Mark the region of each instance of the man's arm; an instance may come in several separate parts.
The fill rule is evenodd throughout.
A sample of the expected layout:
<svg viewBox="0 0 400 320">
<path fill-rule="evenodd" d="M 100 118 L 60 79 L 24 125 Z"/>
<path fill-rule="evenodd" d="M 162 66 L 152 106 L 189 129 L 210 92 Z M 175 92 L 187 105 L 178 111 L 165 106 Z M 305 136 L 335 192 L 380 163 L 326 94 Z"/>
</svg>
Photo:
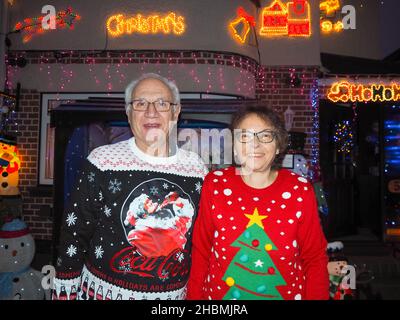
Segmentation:
<svg viewBox="0 0 400 320">
<path fill-rule="evenodd" d="M 85 160 L 74 188 L 71 193 L 71 197 L 65 208 L 63 215 L 60 237 L 60 243 L 56 268 L 56 276 L 54 283 L 53 299 L 75 299 L 80 282 L 80 277 L 97 219 L 97 212 L 101 211 L 102 195 L 100 187 L 101 171 L 94 166 L 89 160 Z M 64 293 L 60 296 L 60 292 Z"/>
</svg>

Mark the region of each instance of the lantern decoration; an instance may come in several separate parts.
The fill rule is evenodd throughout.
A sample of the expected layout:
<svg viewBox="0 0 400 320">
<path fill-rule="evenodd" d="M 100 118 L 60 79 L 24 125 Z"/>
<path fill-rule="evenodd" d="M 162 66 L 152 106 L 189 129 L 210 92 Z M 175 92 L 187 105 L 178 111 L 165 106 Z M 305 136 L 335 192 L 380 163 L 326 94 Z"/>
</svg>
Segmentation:
<svg viewBox="0 0 400 320">
<path fill-rule="evenodd" d="M 21 219 L 14 219 L 4 224 L 0 231 L 0 300 L 43 300 L 50 294 L 42 288 L 41 284 L 43 276 L 40 272 L 35 270 L 30 267 L 35 254 L 35 242 L 26 224 Z"/>
<path fill-rule="evenodd" d="M 311 8 L 309 2 L 305 0 L 294 0 L 285 5 L 279 0 L 275 0 L 270 6 L 263 9 L 262 14 L 262 26 L 260 30 L 260 36 L 277 36 L 300 37 L 311 37 Z"/>
<path fill-rule="evenodd" d="M 22 32 L 23 36 L 23 43 L 27 43 L 36 35 L 42 34 L 46 31 L 52 30 L 51 29 L 47 30 L 43 28 L 42 23 L 44 16 L 32 18 L 27 18 L 22 21 L 16 23 L 14 28 L 14 32 Z M 73 11 L 71 7 L 66 8 L 68 9 L 57 12 L 56 17 L 56 29 L 64 29 L 68 28 L 73 31 L 75 22 L 81 20 L 81 16 Z"/>
<path fill-rule="evenodd" d="M 0 137 L 0 196 L 15 196 L 20 194 L 18 187 L 19 178 L 19 174 L 18 172 L 21 166 L 21 162 L 18 156 L 16 144 L 11 138 L 2 136 L 4 137 Z"/>
<path fill-rule="evenodd" d="M 242 44 L 246 42 L 248 35 L 251 29 L 251 26 L 255 26 L 255 21 L 254 17 L 248 14 L 243 8 L 244 7 L 239 7 L 237 11 L 237 16 L 229 25 L 229 30 L 235 40 Z"/>
<path fill-rule="evenodd" d="M 290 131 L 293 125 L 294 118 L 295 112 L 291 109 L 290 105 L 284 113 L 285 127 L 285 129 L 288 131 Z"/>
</svg>

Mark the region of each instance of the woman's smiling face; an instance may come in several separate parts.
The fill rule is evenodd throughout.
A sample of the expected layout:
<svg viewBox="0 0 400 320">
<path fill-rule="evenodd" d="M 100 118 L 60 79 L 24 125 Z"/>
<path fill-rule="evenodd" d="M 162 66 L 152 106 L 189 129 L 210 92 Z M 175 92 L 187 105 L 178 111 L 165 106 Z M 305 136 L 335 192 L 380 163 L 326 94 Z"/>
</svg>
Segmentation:
<svg viewBox="0 0 400 320">
<path fill-rule="evenodd" d="M 235 155 L 240 165 L 250 171 L 255 172 L 262 172 L 270 169 L 277 154 L 279 154 L 279 150 L 277 147 L 275 132 L 275 128 L 270 124 L 255 114 L 249 114 L 242 120 L 234 130 L 234 136 L 235 138 L 234 143 Z M 240 138 L 241 134 L 246 135 L 250 133 L 259 133 L 264 132 L 259 135 L 273 135 L 273 140 L 268 143 L 261 143 L 257 137 L 253 135 L 253 139 L 251 141 L 243 143 Z M 269 142 L 269 139 L 265 140 Z"/>
</svg>

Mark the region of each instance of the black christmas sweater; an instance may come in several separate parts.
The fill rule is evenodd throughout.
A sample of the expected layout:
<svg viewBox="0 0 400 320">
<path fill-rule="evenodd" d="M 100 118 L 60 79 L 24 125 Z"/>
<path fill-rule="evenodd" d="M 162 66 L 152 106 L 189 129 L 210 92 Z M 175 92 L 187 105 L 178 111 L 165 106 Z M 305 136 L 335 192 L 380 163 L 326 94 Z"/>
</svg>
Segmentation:
<svg viewBox="0 0 400 320">
<path fill-rule="evenodd" d="M 162 299 L 186 299 L 186 289 L 191 263 L 191 245 L 193 224 L 196 218 L 202 183 L 207 170 L 199 155 L 179 148 L 173 157 L 153 157 L 144 153 L 136 146 L 135 139 L 132 138 L 115 144 L 103 146 L 93 150 L 85 161 L 78 178 L 76 186 L 64 211 L 54 285 L 53 299 L 105 300 Z"/>
</svg>

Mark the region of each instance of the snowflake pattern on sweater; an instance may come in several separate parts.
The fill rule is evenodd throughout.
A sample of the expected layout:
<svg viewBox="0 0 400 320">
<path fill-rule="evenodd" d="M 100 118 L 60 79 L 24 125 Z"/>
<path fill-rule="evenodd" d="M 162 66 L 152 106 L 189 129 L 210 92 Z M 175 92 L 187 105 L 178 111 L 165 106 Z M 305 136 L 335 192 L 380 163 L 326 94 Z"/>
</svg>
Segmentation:
<svg viewBox="0 0 400 320">
<path fill-rule="evenodd" d="M 64 300 L 77 298 L 85 300 L 172 299 L 184 299 L 191 262 L 191 243 L 193 223 L 197 215 L 197 209 L 200 196 L 198 190 L 207 171 L 201 159 L 194 153 L 179 149 L 174 156 L 164 158 L 150 157 L 137 148 L 134 138 L 125 141 L 97 148 L 91 152 L 80 171 L 76 186 L 65 209 L 61 235 L 53 298 Z"/>
<path fill-rule="evenodd" d="M 305 179 L 287 170 L 279 170 L 277 178 L 270 186 L 264 189 L 255 189 L 245 184 L 235 168 L 231 167 L 212 172 L 207 175 L 203 184 L 199 212 L 193 235 L 193 263 L 188 288 L 188 298 L 201 300 L 244 299 L 278 299 L 291 300 L 314 299 L 329 299 L 328 291 L 329 285 L 327 269 L 326 240 L 322 230 L 317 212 L 316 200 L 312 185 Z"/>
</svg>

